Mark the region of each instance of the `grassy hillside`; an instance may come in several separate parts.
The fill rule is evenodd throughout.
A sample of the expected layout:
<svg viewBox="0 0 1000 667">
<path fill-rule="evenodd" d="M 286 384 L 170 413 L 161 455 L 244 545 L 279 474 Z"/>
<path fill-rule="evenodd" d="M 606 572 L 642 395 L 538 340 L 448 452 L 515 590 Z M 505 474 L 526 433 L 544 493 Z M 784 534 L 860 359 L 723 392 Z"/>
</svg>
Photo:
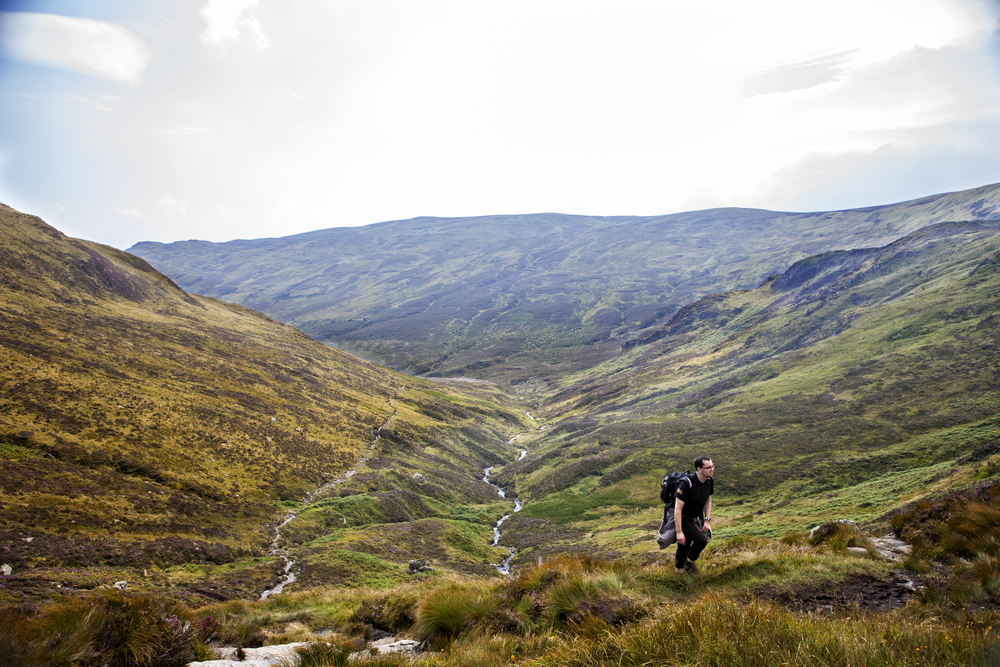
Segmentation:
<svg viewBox="0 0 1000 667">
<path fill-rule="evenodd" d="M 558 377 L 614 357 L 620 345 L 699 297 L 732 289 L 753 287 L 799 260 L 828 251 L 883 245 L 939 221 L 1000 217 L 1000 185 L 986 187 L 886 206 L 824 213 L 786 213 L 747 209 L 717 209 L 654 217 L 593 217 L 550 214 L 445 219 L 423 218 L 352 228 L 331 229 L 282 238 L 220 243 L 188 241 L 169 244 L 141 243 L 130 249 L 189 290 L 255 308 L 355 354 L 413 374 L 464 375 L 512 383 L 535 377 Z"/>
<path fill-rule="evenodd" d="M 0 613 L 0 647 L 10 664 L 22 666 L 129 664 L 182 665 L 190 660 L 215 658 L 215 647 L 309 642 L 283 663 L 305 667 L 342 666 L 401 667 L 415 663 L 408 654 L 380 654 L 367 643 L 378 636 L 426 642 L 419 659 L 450 667 L 656 665 L 684 667 L 733 667 L 880 665 L 940 666 L 996 664 L 1000 648 L 995 636 L 1000 614 L 965 591 L 941 586 L 936 577 L 922 576 L 864 554 L 845 551 L 842 541 L 769 540 L 756 538 L 709 545 L 706 570 L 697 578 L 675 575 L 672 565 L 631 559 L 614 561 L 565 556 L 526 565 L 513 578 L 453 576 L 413 580 L 390 589 L 320 587 L 263 602 L 226 602 L 193 609 L 162 598 L 112 594 L 94 595 L 26 617 Z M 133 630 L 128 633 L 113 632 L 125 623 Z"/>
<path fill-rule="evenodd" d="M 721 538 L 749 534 L 773 537 L 840 517 L 888 530 L 887 514 L 905 503 L 994 476 L 1000 465 L 1000 235 L 996 224 L 952 223 L 927 227 L 883 248 L 826 254 L 801 261 L 755 290 L 722 292 L 684 307 L 664 326 L 625 348 L 619 358 L 549 387 L 537 387 L 538 413 L 551 427 L 522 441 L 532 454 L 498 472 L 496 479 L 526 499 L 525 509 L 505 526 L 508 543 L 519 547 L 525 558 L 576 549 L 610 555 L 646 551 L 659 516 L 656 499 L 658 481 L 666 470 L 691 468 L 694 457 L 709 454 L 717 465 L 716 531 Z"/>
<path fill-rule="evenodd" d="M 363 524 L 420 520 L 431 544 L 420 557 L 433 557 L 443 566 L 487 568 L 490 560 L 479 547 L 441 551 L 442 535 L 471 535 L 488 544 L 492 524 L 506 507 L 481 480 L 483 467 L 514 457 L 515 451 L 506 441 L 523 428 L 523 411 L 489 385 L 437 385 L 408 378 L 348 356 L 256 312 L 209 298 L 189 295 L 138 258 L 113 249 L 66 237 L 40 220 L 2 206 L 0 214 L 0 484 L 0 562 L 12 565 L 14 575 L 3 578 L 0 599 L 40 598 L 122 580 L 150 589 L 181 586 L 190 594 L 212 597 L 253 596 L 274 580 L 282 561 L 266 555 L 277 521 L 303 508 L 306 495 L 327 486 L 286 530 L 282 546 L 293 546 L 328 532 L 324 524 L 353 528 Z M 406 555 L 383 555 L 377 567 L 405 571 Z M 352 507 L 340 507 L 332 494 L 358 494 Z M 346 537 L 335 547 L 348 552 L 361 551 Z M 316 559 L 334 550 L 332 543 L 311 550 Z M 403 496 L 382 497 L 380 491 L 403 488 Z M 415 471 L 427 475 L 423 486 L 412 481 Z"/>
<path fill-rule="evenodd" d="M 385 633 L 426 641 L 441 665 L 884 665 L 994 665 L 1000 653 L 994 630 L 1000 620 L 1000 416 L 1000 224 L 989 222 L 938 222 L 880 247 L 830 251 L 802 258 L 751 289 L 723 291 L 686 303 L 661 325 L 601 351 L 609 359 L 570 374 L 579 357 L 552 357 L 558 372 L 509 385 L 409 377 L 360 361 L 254 311 L 187 293 L 133 255 L 63 236 L 38 219 L 0 208 L 0 489 L 0 560 L 14 570 L 0 579 L 0 658 L 14 665 L 180 664 L 211 656 L 212 646 L 314 641 L 299 666 L 347 664 L 348 654 Z M 713 535 L 698 578 L 677 574 L 653 540 L 661 514 L 657 486 L 664 471 L 687 468 L 702 453 L 717 463 Z M 507 551 L 491 547 L 492 525 L 514 505 L 481 480 L 484 467 L 525 506 L 503 524 L 503 544 L 518 548 L 513 577 L 502 577 L 493 566 Z M 870 537 L 890 533 L 911 543 L 910 556 L 891 562 Z M 279 595 L 253 602 L 278 579 L 287 561 L 298 579 Z M 861 525 L 810 538 L 806 529 L 839 518 Z M 405 658 L 368 655 L 352 664 L 400 665 Z M 428 559 L 433 569 L 412 575 L 405 571 L 413 559 Z M 125 593 L 108 588 L 119 579 L 130 582 Z"/>
</svg>

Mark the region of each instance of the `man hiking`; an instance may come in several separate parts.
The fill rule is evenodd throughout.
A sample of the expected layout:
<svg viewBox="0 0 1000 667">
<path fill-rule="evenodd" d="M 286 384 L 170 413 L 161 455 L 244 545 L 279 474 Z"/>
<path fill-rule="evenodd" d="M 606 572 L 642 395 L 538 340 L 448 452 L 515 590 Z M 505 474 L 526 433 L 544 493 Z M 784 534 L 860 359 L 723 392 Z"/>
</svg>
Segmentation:
<svg viewBox="0 0 1000 667">
<path fill-rule="evenodd" d="M 674 520 L 678 545 L 675 560 L 675 572 L 697 574 L 698 570 L 695 562 L 708 542 L 708 538 L 705 533 L 711 534 L 711 508 L 712 504 L 714 465 L 710 458 L 702 456 L 695 459 L 696 474 L 686 477 L 679 483 L 675 497 Z"/>
</svg>

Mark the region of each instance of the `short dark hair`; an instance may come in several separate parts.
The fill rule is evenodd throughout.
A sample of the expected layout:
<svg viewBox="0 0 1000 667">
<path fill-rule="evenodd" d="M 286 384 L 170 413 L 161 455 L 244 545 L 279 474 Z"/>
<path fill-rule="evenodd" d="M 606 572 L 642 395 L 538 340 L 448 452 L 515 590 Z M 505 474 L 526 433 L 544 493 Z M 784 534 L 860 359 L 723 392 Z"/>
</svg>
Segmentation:
<svg viewBox="0 0 1000 667">
<path fill-rule="evenodd" d="M 705 456 L 701 456 L 696 458 L 694 462 L 696 469 L 703 467 L 706 461 L 711 461 L 711 457 Z"/>
</svg>

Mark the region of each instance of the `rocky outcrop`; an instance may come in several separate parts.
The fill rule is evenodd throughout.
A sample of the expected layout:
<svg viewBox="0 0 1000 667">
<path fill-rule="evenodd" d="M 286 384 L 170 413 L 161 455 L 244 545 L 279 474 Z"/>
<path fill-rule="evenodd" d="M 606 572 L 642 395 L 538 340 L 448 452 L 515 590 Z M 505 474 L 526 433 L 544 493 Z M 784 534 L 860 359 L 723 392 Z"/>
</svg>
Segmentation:
<svg viewBox="0 0 1000 667">
<path fill-rule="evenodd" d="M 272 667 L 284 664 L 295 664 L 295 649 L 306 645 L 305 641 L 291 644 L 269 646 L 258 648 L 247 648 L 242 650 L 246 659 L 240 660 L 239 649 L 232 647 L 225 647 L 216 649 L 219 659 L 215 660 L 191 662 L 187 667 Z"/>
<path fill-rule="evenodd" d="M 433 569 L 426 560 L 411 560 L 408 565 L 407 574 L 415 574 L 421 572 L 431 571 Z"/>
<path fill-rule="evenodd" d="M 846 551 L 861 556 L 877 556 L 883 560 L 895 562 L 905 560 L 910 554 L 910 545 L 904 541 L 896 538 L 891 533 L 881 537 L 865 536 L 854 522 L 849 520 L 835 520 L 815 527 L 808 532 L 809 541 L 815 544 L 822 542 L 841 531 L 848 531 L 854 535 Z"/>
<path fill-rule="evenodd" d="M 901 561 L 906 559 L 910 554 L 911 550 L 911 546 L 902 540 L 896 539 L 891 533 L 879 538 L 870 538 L 870 542 L 879 553 L 884 560 L 891 561 Z"/>
<path fill-rule="evenodd" d="M 239 655 L 239 649 L 232 647 L 214 649 L 220 659 L 205 661 L 189 662 L 187 667 L 272 667 L 292 664 L 296 664 L 295 653 L 297 648 L 306 646 L 308 642 L 295 643 L 243 649 L 243 660 Z M 393 654 L 416 655 L 420 649 L 420 644 L 414 640 L 400 639 L 390 636 L 370 643 L 367 649 L 350 654 L 350 660 L 356 660 L 367 655 L 377 654 L 382 655 Z"/>
</svg>

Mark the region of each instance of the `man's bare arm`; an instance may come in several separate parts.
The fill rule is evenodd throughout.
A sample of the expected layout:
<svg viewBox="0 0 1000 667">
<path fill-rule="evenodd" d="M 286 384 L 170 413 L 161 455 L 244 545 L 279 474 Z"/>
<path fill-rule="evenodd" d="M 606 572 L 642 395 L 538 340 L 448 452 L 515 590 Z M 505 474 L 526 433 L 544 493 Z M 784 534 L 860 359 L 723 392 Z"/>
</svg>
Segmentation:
<svg viewBox="0 0 1000 667">
<path fill-rule="evenodd" d="M 679 544 L 684 545 L 686 539 L 683 533 L 682 526 L 682 509 L 684 505 L 684 501 L 679 498 L 676 498 L 675 503 L 674 515 L 677 541 Z"/>
</svg>

